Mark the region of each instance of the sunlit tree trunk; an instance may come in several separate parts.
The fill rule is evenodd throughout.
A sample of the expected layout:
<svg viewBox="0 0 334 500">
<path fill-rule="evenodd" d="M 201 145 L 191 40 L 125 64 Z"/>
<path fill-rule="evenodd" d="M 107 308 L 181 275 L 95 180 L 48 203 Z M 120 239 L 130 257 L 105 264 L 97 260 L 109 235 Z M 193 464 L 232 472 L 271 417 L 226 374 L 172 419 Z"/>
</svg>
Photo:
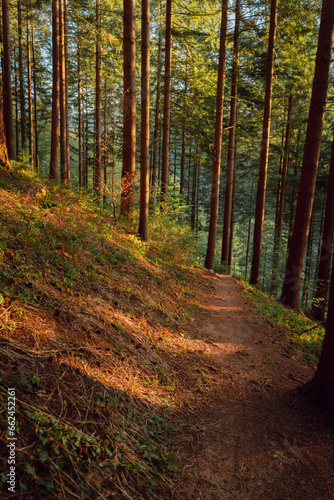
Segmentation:
<svg viewBox="0 0 334 500">
<path fill-rule="evenodd" d="M 69 134 L 69 115 L 68 92 L 68 4 L 67 0 L 64 0 L 64 59 L 65 89 L 65 93 L 64 97 L 65 103 L 65 131 L 66 153 L 66 182 L 69 183 L 70 181 L 70 157 Z"/>
<path fill-rule="evenodd" d="M 31 65 L 31 54 L 30 31 L 30 23 L 29 19 L 30 13 L 30 8 L 27 11 L 27 64 L 28 86 L 28 133 L 29 155 L 30 159 L 29 160 L 31 168 L 32 170 L 34 167 L 34 161 L 33 140 L 33 116 L 32 93 L 32 88 Z"/>
<path fill-rule="evenodd" d="M 210 218 L 209 231 L 205 267 L 212 270 L 214 259 L 217 230 L 217 225 L 219 202 L 220 173 L 221 167 L 221 150 L 222 140 L 223 118 L 224 91 L 225 71 L 226 47 L 227 23 L 228 0 L 222 0 L 222 14 L 221 25 L 220 44 L 219 57 L 218 76 L 215 125 L 214 156 L 213 160 L 212 179 Z"/>
<path fill-rule="evenodd" d="M 121 211 L 123 215 L 133 216 L 134 208 L 134 189 L 135 171 L 136 149 L 136 83 L 135 79 L 136 69 L 136 60 L 135 56 L 136 52 L 135 23 L 135 0 L 123 0 L 123 6 L 124 10 L 123 19 L 123 62 L 124 68 L 123 72 L 124 86 L 123 130 L 123 153 L 122 176 Z"/>
<path fill-rule="evenodd" d="M 95 61 L 96 65 L 95 86 L 95 158 L 94 179 L 93 183 L 96 194 L 100 197 L 101 183 L 101 36 L 100 29 L 101 31 L 100 0 L 96 0 L 96 56 Z"/>
<path fill-rule="evenodd" d="M 230 242 L 232 205 L 235 150 L 236 123 L 237 111 L 238 76 L 239 42 L 240 10 L 240 0 L 236 0 L 235 7 L 235 18 L 234 41 L 232 73 L 231 98 L 229 126 L 228 154 L 226 178 L 224 220 L 222 242 L 222 249 L 221 264 L 227 264 L 230 260 L 230 255 L 231 251 Z"/>
<path fill-rule="evenodd" d="M 21 130 L 21 146 L 23 151 L 25 149 L 26 141 L 26 124 L 25 101 L 25 91 L 24 80 L 23 57 L 23 39 L 22 16 L 22 4 L 21 0 L 18 0 L 17 6 L 18 8 L 18 27 L 19 49 L 19 71 L 20 93 L 20 108 Z"/>
<path fill-rule="evenodd" d="M 49 180 L 57 180 L 58 172 L 58 158 L 59 148 L 58 144 L 59 140 L 59 0 L 52 0 L 52 59 L 53 63 L 52 76 L 52 107 L 51 130 L 51 148 L 50 163 Z"/>
<path fill-rule="evenodd" d="M 324 117 L 327 98 L 333 41 L 334 11 L 334 0 L 323 0 L 317 52 L 313 86 L 305 144 L 294 226 L 290 244 L 290 248 L 282 291 L 281 302 L 296 309 L 299 308 L 300 291 L 303 267 L 311 218 L 319 158 Z"/>
<path fill-rule="evenodd" d="M 79 187 L 83 187 L 83 177 L 82 166 L 83 161 L 82 156 L 82 104 L 81 73 L 81 59 L 79 30 L 78 28 L 77 39 L 77 60 L 78 82 L 78 169 L 79 183 Z"/>
<path fill-rule="evenodd" d="M 64 21 L 64 0 L 59 0 L 59 69 L 60 67 L 59 76 L 60 110 L 60 167 L 61 183 L 67 183 L 67 161 L 66 138 L 66 83 L 65 74 L 66 70 L 65 53 L 65 44 Z"/>
<path fill-rule="evenodd" d="M 2 93 L 0 91 L 0 166 L 4 168 L 9 171 L 12 171 L 12 167 L 9 160 L 5 132 L 5 127 L 3 109 Z M 0 89 L 2 84 L 1 79 L 1 75 L 0 78 Z"/>
<path fill-rule="evenodd" d="M 169 174 L 170 137 L 170 109 L 171 87 L 171 71 L 172 49 L 172 0 L 166 0 L 166 24 L 165 47 L 165 64 L 164 87 L 164 105 L 163 128 L 162 162 L 161 171 L 161 182 L 162 204 L 164 205 L 167 201 Z"/>
<path fill-rule="evenodd" d="M 148 223 L 149 201 L 149 135 L 150 129 L 149 125 L 150 111 L 149 91 L 150 63 L 149 27 L 150 25 L 150 0 L 142 0 L 142 31 L 141 54 L 141 139 L 140 162 L 140 205 L 139 228 L 139 235 L 143 241 L 147 241 L 148 237 Z"/>
<path fill-rule="evenodd" d="M 7 147 L 9 159 L 14 159 L 14 136 L 13 113 L 12 93 L 11 72 L 10 43 L 9 7 L 8 0 L 2 0 L 2 26 L 3 48 L 3 83 L 4 105 L 4 113 L 5 127 Z"/>
<path fill-rule="evenodd" d="M 267 174 L 269 150 L 272 97 L 272 88 L 274 68 L 274 48 L 276 35 L 277 13 L 277 8 L 278 0 L 271 0 L 270 24 L 266 74 L 266 81 L 264 111 L 263 127 L 260 164 L 258 180 L 258 185 L 256 209 L 254 229 L 253 250 L 252 267 L 251 269 L 250 284 L 256 285 L 259 280 L 262 240 L 264 216 L 267 178 Z"/>
<path fill-rule="evenodd" d="M 37 76 L 35 54 L 34 31 L 32 26 L 32 59 L 33 77 L 34 99 L 34 123 L 35 145 L 35 167 L 37 172 L 39 172 L 40 165 L 39 164 L 39 144 L 38 125 L 37 102 Z"/>
<path fill-rule="evenodd" d="M 14 75 L 15 73 L 14 79 L 15 91 L 14 89 L 15 101 L 15 157 L 16 161 L 19 161 L 19 144 L 20 140 L 19 135 L 19 100 L 18 79 L 17 69 L 16 54 L 16 50 L 14 46 Z"/>
</svg>

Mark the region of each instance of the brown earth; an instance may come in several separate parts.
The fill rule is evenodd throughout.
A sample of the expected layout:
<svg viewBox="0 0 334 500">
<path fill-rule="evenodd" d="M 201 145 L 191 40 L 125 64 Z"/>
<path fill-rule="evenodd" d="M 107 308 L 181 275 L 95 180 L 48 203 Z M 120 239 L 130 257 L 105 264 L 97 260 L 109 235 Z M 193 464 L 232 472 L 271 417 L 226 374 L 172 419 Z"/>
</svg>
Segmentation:
<svg viewBox="0 0 334 500">
<path fill-rule="evenodd" d="M 202 381 L 206 375 L 212 386 L 206 391 L 205 384 L 198 386 L 199 404 L 182 416 L 184 422 L 177 446 L 186 465 L 183 470 L 183 480 L 178 483 L 171 497 L 178 500 L 269 499 L 327 500 L 334 497 L 334 433 L 333 418 L 312 404 L 301 387 L 312 378 L 314 370 L 301 359 L 293 359 L 293 353 L 281 345 L 273 333 L 273 329 L 258 321 L 253 314 L 250 303 L 240 294 L 240 287 L 234 279 L 228 276 L 205 273 L 202 278 L 206 284 L 200 303 L 202 307 L 189 333 L 198 349 L 199 339 L 203 336 L 201 355 Z"/>
</svg>

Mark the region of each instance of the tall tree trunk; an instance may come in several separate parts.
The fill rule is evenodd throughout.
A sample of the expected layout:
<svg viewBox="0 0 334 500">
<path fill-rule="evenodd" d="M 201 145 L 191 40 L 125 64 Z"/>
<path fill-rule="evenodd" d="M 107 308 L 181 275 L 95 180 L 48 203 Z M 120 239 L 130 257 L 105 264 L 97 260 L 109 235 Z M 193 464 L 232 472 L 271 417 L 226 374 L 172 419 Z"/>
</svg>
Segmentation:
<svg viewBox="0 0 334 500">
<path fill-rule="evenodd" d="M 61 183 L 67 183 L 67 161 L 66 138 L 66 80 L 65 75 L 66 71 L 65 52 L 64 16 L 64 4 L 65 0 L 59 0 L 59 65 L 60 69 L 59 74 L 60 98 L 60 151 Z"/>
<path fill-rule="evenodd" d="M 157 181 L 158 161 L 159 137 L 160 108 L 161 79 L 161 55 L 162 51 L 161 46 L 161 28 L 159 34 L 158 56 L 157 71 L 157 88 L 156 93 L 155 116 L 155 120 L 153 140 L 153 153 L 152 168 L 151 191 L 151 200 L 150 204 L 152 209 L 154 208 L 154 203 L 155 193 Z"/>
<path fill-rule="evenodd" d="M 52 88 L 52 104 L 51 139 L 51 148 L 50 163 L 49 180 L 57 180 L 58 172 L 59 135 L 59 75 L 60 71 L 59 56 L 59 0 L 52 0 L 52 58 L 53 64 L 52 77 L 53 81 Z"/>
<path fill-rule="evenodd" d="M 313 215 L 311 218 L 309 235 L 308 236 L 306 255 L 304 274 L 303 287 L 302 298 L 304 306 L 307 307 L 308 300 L 309 296 L 310 283 L 311 273 L 312 260 L 313 240 Z"/>
<path fill-rule="evenodd" d="M 12 171 L 12 167 L 10 163 L 8 155 L 6 138 L 5 131 L 4 115 L 3 110 L 2 92 L 0 92 L 0 167 L 4 168 L 9 171 Z M 2 82 L 1 79 L 1 75 L 0 77 L 0 89 L 1 87 Z"/>
<path fill-rule="evenodd" d="M 237 138 L 235 133 L 234 157 L 233 167 L 232 174 L 232 197 L 231 210 L 230 231 L 229 253 L 228 256 L 228 267 L 231 268 L 232 261 L 233 247 L 233 241 L 234 221 L 234 217 L 235 195 L 236 173 L 236 164 L 237 142 Z"/>
<path fill-rule="evenodd" d="M 9 5 L 7 0 L 2 0 L 2 24 L 3 46 L 3 73 L 4 113 L 5 127 L 7 147 L 9 159 L 14 159 L 14 136 L 13 113 L 12 95 L 11 72 L 10 43 Z"/>
<path fill-rule="evenodd" d="M 78 82 L 78 169 L 79 183 L 79 187 L 83 187 L 82 156 L 82 105 L 81 74 L 81 59 L 79 29 L 78 27 L 77 40 L 77 60 Z"/>
<path fill-rule="evenodd" d="M 14 46 L 14 70 L 15 78 L 14 76 L 15 93 L 14 91 L 15 99 L 15 157 L 16 161 L 19 161 L 19 107 L 19 100 L 18 79 L 17 69 L 16 54 L 16 50 Z"/>
<path fill-rule="evenodd" d="M 231 251 L 230 244 L 231 220 L 233 188 L 233 177 L 235 154 L 234 148 L 235 146 L 237 107 L 238 79 L 239 53 L 239 38 L 240 16 L 240 0 L 236 0 L 235 5 L 235 18 L 234 41 L 233 56 L 232 73 L 231 96 L 229 128 L 228 153 L 226 179 L 224 218 L 222 244 L 222 249 L 221 264 L 228 264 Z"/>
<path fill-rule="evenodd" d="M 168 186 L 169 176 L 169 166 L 170 144 L 170 111 L 171 89 L 171 71 L 172 49 L 172 0 L 166 0 L 166 24 L 165 47 L 165 64 L 164 87 L 164 105 L 163 128 L 162 162 L 161 173 L 161 182 L 162 204 L 163 205 L 167 203 Z"/>
<path fill-rule="evenodd" d="M 286 131 L 285 135 L 284 152 L 279 190 L 278 203 L 274 237 L 273 258 L 272 274 L 273 278 L 272 294 L 277 292 L 277 279 L 275 279 L 277 275 L 279 266 L 279 259 L 283 228 L 285 203 L 285 199 L 288 167 L 289 163 L 289 155 L 291 135 L 292 117 L 292 95 L 289 96 L 288 109 Z"/>
<path fill-rule="evenodd" d="M 217 93 L 216 108 L 215 129 L 214 152 L 212 175 L 212 187 L 211 196 L 210 219 L 208 240 L 206 257 L 205 262 L 205 267 L 212 270 L 214 259 L 217 229 L 219 201 L 220 174 L 221 166 L 221 152 L 222 140 L 223 118 L 224 91 L 225 71 L 226 48 L 227 26 L 227 22 L 228 0 L 222 0 L 222 14 L 221 25 L 220 44 L 219 57 L 218 76 Z"/>
<path fill-rule="evenodd" d="M 65 84 L 65 94 L 64 98 L 65 102 L 65 132 L 66 154 L 66 182 L 69 183 L 70 181 L 70 157 L 69 134 L 69 115 L 68 92 L 68 0 L 64 0 L 64 52 Z"/>
<path fill-rule="evenodd" d="M 313 299 L 312 316 L 318 320 L 323 320 L 325 315 L 326 303 L 329 282 L 331 262 L 331 258 L 333 249 L 334 235 L 334 171 L 334 138 L 333 138 L 327 192 L 326 204 L 321 247 L 320 255 L 320 259 L 317 277 L 317 283 Z"/>
<path fill-rule="evenodd" d="M 198 166 L 198 140 L 196 140 L 195 152 L 195 156 L 193 168 L 193 174 L 192 193 L 192 197 L 191 218 L 191 229 L 194 233 L 196 225 L 196 212 L 197 200 L 197 188 Z"/>
<path fill-rule="evenodd" d="M 108 187 L 107 186 L 107 173 L 108 151 L 108 144 L 107 121 L 107 80 L 105 76 L 104 83 L 104 98 L 103 109 L 104 107 L 103 120 L 104 124 L 103 131 L 103 207 L 106 207 Z"/>
<path fill-rule="evenodd" d="M 246 249 L 246 253 L 245 274 L 245 280 L 247 280 L 248 269 L 249 259 L 250 246 L 251 234 L 252 213 L 253 209 L 253 195 L 254 185 L 252 182 L 252 186 L 250 198 L 249 215 L 247 243 Z"/>
<path fill-rule="evenodd" d="M 99 199 L 100 198 L 101 182 L 101 39 L 100 41 L 101 35 L 100 31 L 101 29 L 100 0 L 96 0 L 96 61 L 95 96 L 95 152 L 94 185 L 94 189 Z"/>
<path fill-rule="evenodd" d="M 142 0 L 142 31 L 141 54 L 141 139 L 140 162 L 140 205 L 139 228 L 138 232 L 143 241 L 148 241 L 148 224 L 149 202 L 149 134 L 150 130 L 149 123 L 150 108 L 149 95 L 150 57 L 149 32 L 150 22 L 150 0 Z"/>
<path fill-rule="evenodd" d="M 135 172 L 136 150 L 136 80 L 135 82 L 136 67 L 135 52 L 136 54 L 135 22 L 135 0 L 123 0 L 124 15 L 123 20 L 123 64 L 124 94 L 123 125 L 123 153 L 122 176 L 121 207 L 121 214 L 133 217 L 134 207 L 134 188 Z"/>
<path fill-rule="evenodd" d="M 297 135 L 296 153 L 294 162 L 294 179 L 292 192 L 291 197 L 289 223 L 288 244 L 287 247 L 289 251 L 293 227 L 295 215 L 296 201 L 296 197 L 297 191 L 296 186 L 297 178 L 300 167 L 300 160 L 299 153 L 300 139 L 301 131 L 299 128 Z"/>
<path fill-rule="evenodd" d="M 312 94 L 306 135 L 302 168 L 297 203 L 293 233 L 291 238 L 289 254 L 283 286 L 281 302 L 298 310 L 303 266 L 311 217 L 320 151 L 323 124 L 329 80 L 333 40 L 334 12 L 334 0 L 323 0 L 317 53 Z"/>
<path fill-rule="evenodd" d="M 187 110 L 187 89 L 188 77 L 187 73 L 188 69 L 187 68 L 187 63 L 186 65 L 186 73 L 184 85 L 184 110 L 182 128 L 181 150 L 181 154 L 180 177 L 180 194 L 184 194 L 184 190 L 185 158 L 186 141 L 185 118 Z"/>
<path fill-rule="evenodd" d="M 263 130 L 261 152 L 261 156 L 259 172 L 256 211 L 254 229 L 253 251 L 252 266 L 251 271 L 250 284 L 256 285 L 259 280 L 260 265 L 262 241 L 265 204 L 267 176 L 269 149 L 272 99 L 272 90 L 274 67 L 274 48 L 276 35 L 277 13 L 277 8 L 278 0 L 271 0 L 270 26 L 267 59 L 265 99 L 264 108 Z"/>
<path fill-rule="evenodd" d="M 23 42 L 22 19 L 22 4 L 21 0 L 18 0 L 17 6 L 18 8 L 18 27 L 19 49 L 19 70 L 20 92 L 20 107 L 21 129 L 21 145 L 23 151 L 25 149 L 26 141 L 26 124 L 25 101 L 24 73 L 23 66 Z"/>
<path fill-rule="evenodd" d="M 32 28 L 32 59 L 33 77 L 34 99 L 34 122 L 35 144 L 35 168 L 38 173 L 40 168 L 39 161 L 39 143 L 38 126 L 37 103 L 37 77 L 36 64 L 35 53 L 34 34 L 33 25 Z"/>
<path fill-rule="evenodd" d="M 328 310 L 326 326 L 326 331 L 322 347 L 322 350 L 317 369 L 315 374 L 310 384 L 312 391 L 317 402 L 323 405 L 333 413 L 334 411 L 334 365 L 333 361 L 334 357 L 334 271 L 333 269 L 331 279 Z"/>
<path fill-rule="evenodd" d="M 28 137 L 30 164 L 32 171 L 34 167 L 33 135 L 33 115 L 32 94 L 32 88 L 31 65 L 31 55 L 30 32 L 30 28 L 29 24 L 30 24 L 29 18 L 30 14 L 30 7 L 27 11 L 27 63 L 28 85 Z"/>
</svg>

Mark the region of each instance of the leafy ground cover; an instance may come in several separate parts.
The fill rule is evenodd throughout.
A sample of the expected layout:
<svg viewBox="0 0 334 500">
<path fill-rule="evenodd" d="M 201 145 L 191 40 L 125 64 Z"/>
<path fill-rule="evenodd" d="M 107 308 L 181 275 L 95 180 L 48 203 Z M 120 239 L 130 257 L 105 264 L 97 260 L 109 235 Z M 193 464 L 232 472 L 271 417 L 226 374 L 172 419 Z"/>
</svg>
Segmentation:
<svg viewBox="0 0 334 500">
<path fill-rule="evenodd" d="M 253 303 L 257 316 L 266 322 L 273 328 L 272 332 L 277 335 L 283 344 L 293 350 L 296 357 L 302 357 L 313 366 L 316 366 L 321 352 L 321 348 L 325 331 L 324 324 L 312 320 L 302 313 L 297 313 L 293 310 L 285 307 L 272 297 L 264 293 L 240 279 L 238 280 L 242 286 L 244 296 Z"/>
<path fill-rule="evenodd" d="M 190 383 L 179 376 L 178 367 L 189 348 L 182 332 L 183 326 L 194 321 L 196 310 L 196 271 L 192 266 L 191 237 L 187 230 L 178 228 L 169 217 L 158 214 L 151 224 L 151 241 L 143 244 L 137 237 L 135 227 L 123 222 L 116 222 L 109 215 L 98 210 L 88 198 L 67 188 L 48 185 L 22 172 L 10 176 L 3 172 L 0 176 L 0 300 L 1 416 L 1 488 L 6 491 L 7 471 L 7 387 L 16 388 L 16 475 L 19 480 L 15 494 L 30 498 L 59 498 L 68 495 L 80 498 L 160 498 L 173 487 L 173 477 L 181 465 L 169 437 L 179 431 L 170 421 L 171 410 L 192 397 Z"/>
</svg>

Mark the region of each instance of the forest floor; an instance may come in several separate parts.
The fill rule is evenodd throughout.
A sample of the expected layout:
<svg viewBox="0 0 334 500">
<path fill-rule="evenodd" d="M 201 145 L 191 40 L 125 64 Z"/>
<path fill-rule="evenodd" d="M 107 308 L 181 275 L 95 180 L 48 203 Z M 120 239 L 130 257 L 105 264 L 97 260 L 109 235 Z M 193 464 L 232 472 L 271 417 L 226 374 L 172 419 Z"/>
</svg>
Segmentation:
<svg viewBox="0 0 334 500">
<path fill-rule="evenodd" d="M 221 500 L 226 499 L 301 500 L 334 499 L 334 418 L 313 405 L 302 388 L 312 378 L 323 336 L 309 319 L 286 310 L 269 297 L 229 276 L 219 275 L 194 265 L 192 234 L 159 211 L 150 221 L 150 241 L 144 243 L 137 236 L 135 225 L 115 220 L 84 193 L 45 183 L 24 172 L 16 172 L 11 176 L 0 171 L 0 497 L 6 499 L 45 500 L 78 498 L 82 500 Z M 14 411 L 16 420 L 15 493 L 8 489 L 8 427 Z M 9 410 L 8 388 L 15 392 L 16 408 Z"/>
<path fill-rule="evenodd" d="M 201 500 L 244 499 L 290 499 L 309 500 L 334 498 L 334 432 L 333 419 L 312 405 L 300 387 L 312 378 L 313 369 L 301 359 L 293 359 L 291 352 L 272 336 L 273 331 L 255 318 L 249 302 L 242 296 L 239 284 L 229 276 L 207 274 L 202 277 L 207 291 L 201 298 L 202 311 L 197 318 L 195 328 L 189 335 L 198 336 L 199 332 L 207 339 L 203 344 L 201 355 L 205 355 L 205 367 L 211 378 L 217 385 L 217 389 L 204 398 L 193 412 L 182 417 L 188 420 L 178 445 L 187 464 L 185 468 L 193 476 L 179 483 L 172 498 Z M 199 398 L 203 393 L 203 388 L 199 387 Z"/>
</svg>

